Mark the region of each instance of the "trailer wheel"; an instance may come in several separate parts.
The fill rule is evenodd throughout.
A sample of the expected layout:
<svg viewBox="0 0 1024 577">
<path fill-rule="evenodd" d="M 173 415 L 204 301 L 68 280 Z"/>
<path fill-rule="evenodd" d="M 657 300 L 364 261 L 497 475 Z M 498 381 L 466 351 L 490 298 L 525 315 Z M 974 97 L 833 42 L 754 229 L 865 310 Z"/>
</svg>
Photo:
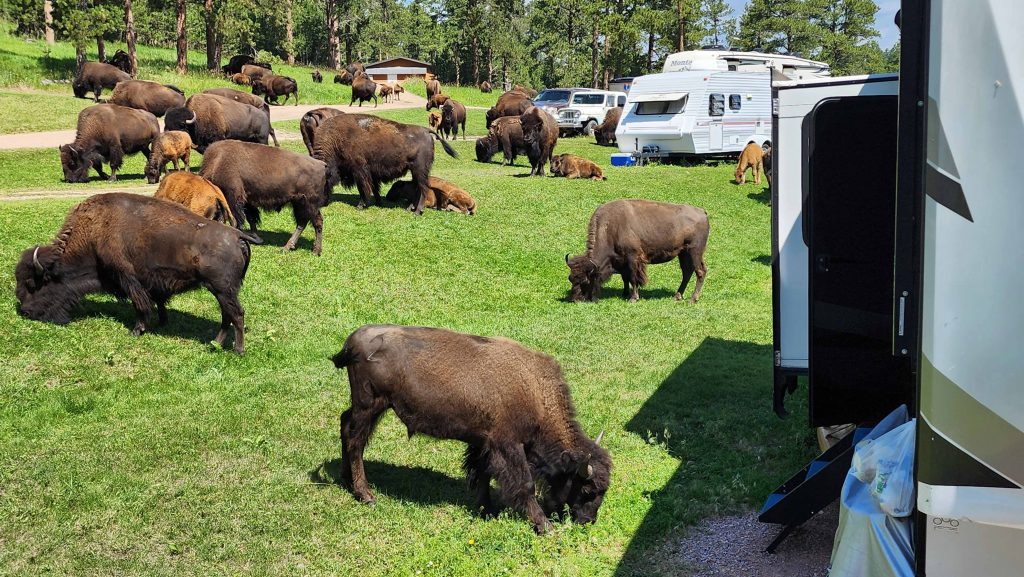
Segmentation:
<svg viewBox="0 0 1024 577">
<path fill-rule="evenodd" d="M 583 130 L 583 134 L 587 137 L 592 137 L 597 126 L 597 122 L 595 120 L 591 119 L 584 125 Z"/>
</svg>

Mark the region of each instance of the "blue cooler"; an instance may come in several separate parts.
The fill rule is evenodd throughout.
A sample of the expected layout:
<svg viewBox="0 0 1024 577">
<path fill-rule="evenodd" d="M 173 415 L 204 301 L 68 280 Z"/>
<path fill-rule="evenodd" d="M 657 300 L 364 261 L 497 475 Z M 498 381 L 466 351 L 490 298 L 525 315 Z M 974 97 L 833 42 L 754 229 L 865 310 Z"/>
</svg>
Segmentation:
<svg viewBox="0 0 1024 577">
<path fill-rule="evenodd" d="M 615 153 L 611 155 L 611 162 L 612 166 L 622 167 L 625 166 L 636 166 L 636 159 L 632 153 Z"/>
</svg>

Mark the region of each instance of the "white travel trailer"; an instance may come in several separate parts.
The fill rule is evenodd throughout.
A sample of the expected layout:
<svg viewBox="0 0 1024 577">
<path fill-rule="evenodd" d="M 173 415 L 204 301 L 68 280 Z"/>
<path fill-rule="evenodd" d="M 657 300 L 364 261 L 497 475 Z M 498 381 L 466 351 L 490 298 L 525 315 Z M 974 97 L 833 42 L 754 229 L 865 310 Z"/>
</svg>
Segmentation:
<svg viewBox="0 0 1024 577">
<path fill-rule="evenodd" d="M 616 134 L 620 150 L 624 153 L 638 153 L 658 157 L 700 157 L 737 155 L 751 140 L 762 146 L 771 140 L 771 82 L 775 80 L 827 77 L 830 72 L 827 64 L 791 56 L 746 52 L 699 50 L 672 54 L 667 59 L 662 73 L 634 78 Z"/>
</svg>

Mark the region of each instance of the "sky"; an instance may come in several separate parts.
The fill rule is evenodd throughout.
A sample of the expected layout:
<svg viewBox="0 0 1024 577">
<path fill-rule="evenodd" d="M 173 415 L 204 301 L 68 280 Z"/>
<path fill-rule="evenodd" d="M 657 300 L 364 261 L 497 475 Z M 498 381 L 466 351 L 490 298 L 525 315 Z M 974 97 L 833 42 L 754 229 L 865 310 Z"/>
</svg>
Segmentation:
<svg viewBox="0 0 1024 577">
<path fill-rule="evenodd" d="M 880 9 L 876 15 L 875 28 L 880 32 L 880 37 L 876 39 L 882 49 L 887 49 L 893 46 L 899 37 L 899 31 L 894 23 L 894 18 L 897 11 L 900 7 L 900 0 L 874 0 Z M 743 12 L 745 6 L 749 2 L 746 0 L 727 0 L 729 4 L 733 9 L 733 17 L 738 18 Z"/>
</svg>

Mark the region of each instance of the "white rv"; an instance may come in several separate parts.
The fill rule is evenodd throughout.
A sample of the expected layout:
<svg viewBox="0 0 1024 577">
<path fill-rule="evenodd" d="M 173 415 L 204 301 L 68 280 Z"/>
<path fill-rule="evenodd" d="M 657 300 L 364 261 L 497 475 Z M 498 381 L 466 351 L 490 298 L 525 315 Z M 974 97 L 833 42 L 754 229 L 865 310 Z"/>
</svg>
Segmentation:
<svg viewBox="0 0 1024 577">
<path fill-rule="evenodd" d="M 634 78 L 616 134 L 620 151 L 658 157 L 696 157 L 727 156 L 738 154 L 751 140 L 762 146 L 769 142 L 771 133 L 771 84 L 773 80 L 829 76 L 828 64 L 790 56 L 755 53 L 703 50 L 676 53 L 668 57 L 662 73 Z"/>
</svg>

